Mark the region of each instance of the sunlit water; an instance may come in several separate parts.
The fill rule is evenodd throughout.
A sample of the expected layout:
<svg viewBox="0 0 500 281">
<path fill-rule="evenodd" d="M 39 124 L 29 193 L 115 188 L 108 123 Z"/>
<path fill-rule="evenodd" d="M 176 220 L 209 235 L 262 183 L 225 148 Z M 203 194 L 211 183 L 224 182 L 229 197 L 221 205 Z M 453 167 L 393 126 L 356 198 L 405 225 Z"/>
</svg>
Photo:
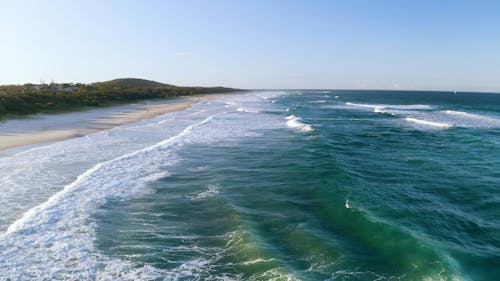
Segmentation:
<svg viewBox="0 0 500 281">
<path fill-rule="evenodd" d="M 195 105 L 187 110 L 65 141 L 7 152 L 0 160 L 0 279 L 23 280 L 405 280 L 500 280 L 500 95 L 475 93 L 352 91 L 288 91 L 284 92 L 249 92 Z"/>
</svg>

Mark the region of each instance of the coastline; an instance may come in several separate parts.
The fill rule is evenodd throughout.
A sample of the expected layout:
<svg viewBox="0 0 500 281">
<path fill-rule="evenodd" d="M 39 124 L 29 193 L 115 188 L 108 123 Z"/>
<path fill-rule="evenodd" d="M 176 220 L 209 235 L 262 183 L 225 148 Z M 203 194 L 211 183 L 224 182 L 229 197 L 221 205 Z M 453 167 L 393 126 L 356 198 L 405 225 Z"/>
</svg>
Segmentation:
<svg viewBox="0 0 500 281">
<path fill-rule="evenodd" d="M 91 120 L 82 120 L 87 123 L 82 127 L 78 128 L 67 128 L 67 126 L 60 128 L 45 129 L 26 132 L 6 133 L 1 131 L 2 127 L 0 123 L 0 152 L 10 149 L 29 145 L 33 145 L 48 142 L 54 142 L 79 137 L 118 126 L 153 118 L 157 116 L 173 112 L 182 111 L 188 108 L 195 103 L 216 99 L 228 94 L 206 94 L 190 96 L 182 96 L 176 99 L 166 99 L 165 103 L 138 105 L 138 108 L 130 109 L 125 109 L 121 107 L 111 108 L 104 108 L 110 110 L 105 116 L 101 116 L 97 119 Z M 67 113 L 59 115 L 62 116 Z"/>
</svg>

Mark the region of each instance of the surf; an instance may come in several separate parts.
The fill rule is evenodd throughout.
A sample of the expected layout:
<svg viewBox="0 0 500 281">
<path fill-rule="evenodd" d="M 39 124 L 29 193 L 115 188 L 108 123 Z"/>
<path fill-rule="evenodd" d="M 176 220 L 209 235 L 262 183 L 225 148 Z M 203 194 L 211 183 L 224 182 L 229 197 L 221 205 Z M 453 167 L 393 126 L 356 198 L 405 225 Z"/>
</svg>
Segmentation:
<svg viewBox="0 0 500 281">
<path fill-rule="evenodd" d="M 296 129 L 302 132 L 310 132 L 314 130 L 312 126 L 308 124 L 305 124 L 299 121 L 301 120 L 300 118 L 293 115 L 290 115 L 285 118 L 287 120 L 286 122 L 287 126 L 291 128 Z"/>
<path fill-rule="evenodd" d="M 93 224 L 88 221 L 91 214 L 101 205 L 111 198 L 127 198 L 141 192 L 148 192 L 147 183 L 155 180 L 166 175 L 155 162 L 171 165 L 175 160 L 168 156 L 171 150 L 182 145 L 182 141 L 197 127 L 205 124 L 218 115 L 212 115 L 197 123 L 187 127 L 180 133 L 156 144 L 105 162 L 99 163 L 79 176 L 74 182 L 68 185 L 61 191 L 55 194 L 42 204 L 31 209 L 8 227 L 7 231 L 0 236 L 0 249 L 6 255 L 0 262 L 1 268 L 8 269 L 13 263 L 20 267 L 27 266 L 24 271 L 48 278 L 56 278 L 60 276 L 58 272 L 66 272 L 71 271 L 74 276 L 96 276 L 96 258 L 93 252 Z M 42 259 L 48 259 L 46 264 L 50 264 L 55 275 L 46 275 L 48 271 L 44 264 L 36 261 Z M 19 276 L 13 271 L 8 271 L 0 274 L 6 276 Z M 25 244 L 34 243 L 40 247 L 33 249 Z M 69 266 L 65 261 L 79 261 Z M 50 242 L 57 241 L 57 245 Z M 13 244 L 17 248 L 12 250 Z"/>
<path fill-rule="evenodd" d="M 415 123 L 421 125 L 446 129 L 452 128 L 455 125 L 448 123 L 442 123 L 436 122 L 420 119 L 410 117 L 406 117 L 405 120 L 409 122 Z"/>
</svg>

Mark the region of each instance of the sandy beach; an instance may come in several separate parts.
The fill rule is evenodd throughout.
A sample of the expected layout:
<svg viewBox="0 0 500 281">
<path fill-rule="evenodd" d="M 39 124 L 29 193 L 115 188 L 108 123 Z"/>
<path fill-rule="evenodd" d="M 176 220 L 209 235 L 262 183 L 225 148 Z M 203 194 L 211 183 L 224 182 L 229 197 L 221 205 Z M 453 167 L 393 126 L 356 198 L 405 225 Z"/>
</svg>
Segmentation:
<svg viewBox="0 0 500 281">
<path fill-rule="evenodd" d="M 165 100 L 165 103 L 153 104 L 134 104 L 136 108 L 130 109 L 119 106 L 115 107 L 110 107 L 108 112 L 97 119 L 87 120 L 81 120 L 85 123 L 83 127 L 73 128 L 67 128 L 67 126 L 60 128 L 42 129 L 26 132 L 4 132 L 0 123 L 0 151 L 12 148 L 41 143 L 59 141 L 76 137 L 79 137 L 99 131 L 109 129 L 116 126 L 132 123 L 151 118 L 168 113 L 185 110 L 195 103 L 216 99 L 228 94 L 209 94 L 205 95 L 200 95 L 181 97 L 177 99 L 171 99 Z"/>
</svg>

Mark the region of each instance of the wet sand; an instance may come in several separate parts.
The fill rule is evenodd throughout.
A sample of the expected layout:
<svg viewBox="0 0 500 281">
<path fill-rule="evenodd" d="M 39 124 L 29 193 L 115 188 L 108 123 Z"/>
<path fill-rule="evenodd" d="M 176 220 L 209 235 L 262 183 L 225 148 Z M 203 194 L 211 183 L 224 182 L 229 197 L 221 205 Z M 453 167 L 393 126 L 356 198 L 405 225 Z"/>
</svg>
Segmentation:
<svg viewBox="0 0 500 281">
<path fill-rule="evenodd" d="M 39 130 L 27 132 L 17 132 L 13 133 L 9 132 L 3 132 L 0 124 L 0 151 L 12 148 L 41 143 L 59 141 L 82 136 L 102 130 L 109 129 L 113 127 L 156 117 L 167 113 L 185 110 L 195 103 L 215 99 L 228 94 L 208 94 L 206 95 L 200 95 L 185 97 L 173 100 L 165 100 L 165 104 L 156 104 L 140 106 L 136 109 L 128 110 L 118 107 L 114 111 L 111 107 L 108 114 L 98 119 L 95 119 L 90 122 L 84 120 L 81 122 L 89 122 L 82 128 L 60 128 L 45 130 Z"/>
</svg>

